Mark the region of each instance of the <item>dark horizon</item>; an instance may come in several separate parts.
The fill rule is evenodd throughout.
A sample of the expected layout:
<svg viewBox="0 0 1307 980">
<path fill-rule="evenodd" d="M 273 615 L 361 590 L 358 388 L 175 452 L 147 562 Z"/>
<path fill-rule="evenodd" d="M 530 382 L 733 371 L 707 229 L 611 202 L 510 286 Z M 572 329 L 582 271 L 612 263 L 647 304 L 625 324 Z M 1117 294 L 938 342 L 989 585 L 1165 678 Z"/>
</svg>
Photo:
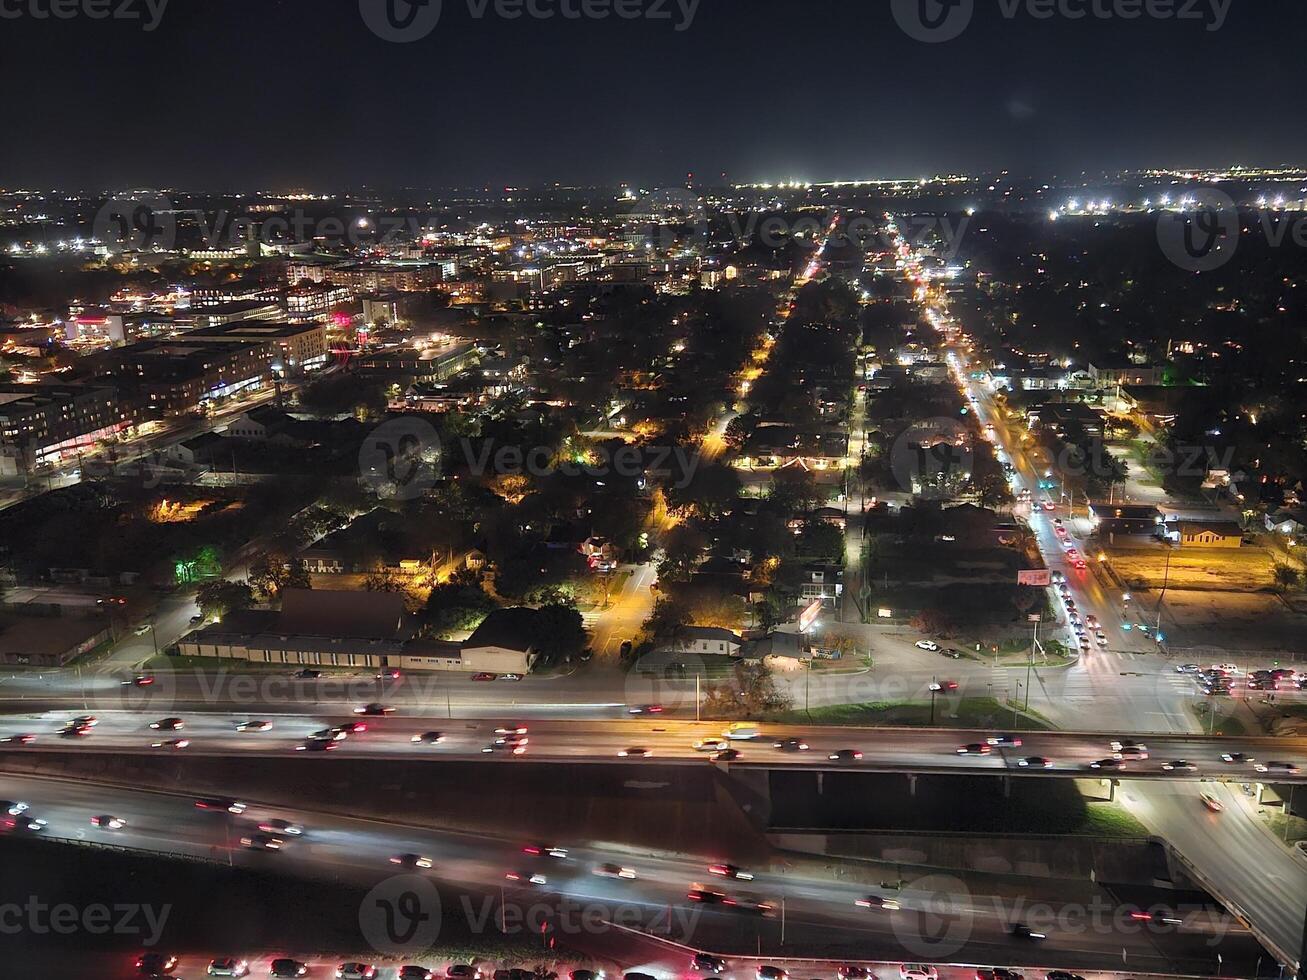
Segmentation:
<svg viewBox="0 0 1307 980">
<path fill-rule="evenodd" d="M 1023 3 L 1012 17 L 982 0 L 964 34 L 941 44 L 909 38 L 886 5 L 806 4 L 801 15 L 780 0 L 704 0 L 685 23 L 691 0 L 655 7 L 667 20 L 505 19 L 450 0 L 430 35 L 411 43 L 389 43 L 368 29 L 358 2 L 311 6 L 307 0 L 236 0 L 217 6 L 170 0 L 153 30 L 144 30 L 150 11 L 138 0 L 139 20 L 5 18 L 8 76 L 28 83 L 0 112 L 9 143 L 0 183 L 23 187 L 331 188 L 344 186 L 462 188 L 542 187 L 550 184 L 675 186 L 692 173 L 703 184 L 917 177 L 948 173 L 1080 174 L 1166 166 L 1207 168 L 1307 160 L 1307 133 L 1292 118 L 1305 71 L 1276 40 L 1305 34 L 1307 8 L 1282 0 L 1221 10 L 1210 0 L 1194 9 L 1207 20 L 1034 17 Z"/>
</svg>

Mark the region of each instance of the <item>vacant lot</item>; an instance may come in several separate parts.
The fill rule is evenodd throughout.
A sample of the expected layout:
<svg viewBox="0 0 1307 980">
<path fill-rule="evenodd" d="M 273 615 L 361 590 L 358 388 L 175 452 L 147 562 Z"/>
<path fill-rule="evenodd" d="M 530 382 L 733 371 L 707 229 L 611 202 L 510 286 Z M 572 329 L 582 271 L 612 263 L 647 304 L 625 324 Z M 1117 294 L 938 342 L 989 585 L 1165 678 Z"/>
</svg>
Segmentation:
<svg viewBox="0 0 1307 980">
<path fill-rule="evenodd" d="M 1193 550 L 1177 549 L 1171 551 L 1169 575 L 1166 570 L 1167 552 L 1161 549 L 1118 549 L 1109 551 L 1110 560 L 1115 571 L 1129 587 L 1136 589 L 1161 589 L 1164 579 L 1170 588 L 1195 590 L 1252 591 L 1270 590 L 1274 585 L 1273 573 L 1275 562 L 1269 553 L 1259 548 L 1245 547 L 1238 550 L 1208 549 Z"/>
</svg>

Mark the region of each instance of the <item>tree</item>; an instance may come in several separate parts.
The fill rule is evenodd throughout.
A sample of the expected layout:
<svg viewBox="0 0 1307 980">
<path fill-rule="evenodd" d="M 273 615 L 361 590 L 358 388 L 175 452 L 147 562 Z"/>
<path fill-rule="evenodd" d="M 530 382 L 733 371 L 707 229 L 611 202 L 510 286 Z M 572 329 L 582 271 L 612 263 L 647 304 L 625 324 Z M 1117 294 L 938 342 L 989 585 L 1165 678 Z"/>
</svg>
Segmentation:
<svg viewBox="0 0 1307 980">
<path fill-rule="evenodd" d="M 253 560 L 249 566 L 248 581 L 260 601 L 268 601 L 276 598 L 287 588 L 310 589 L 311 585 L 308 571 L 303 561 L 295 558 L 289 558 L 279 554 L 265 553 Z"/>
<path fill-rule="evenodd" d="M 201 584 L 197 590 L 196 602 L 205 618 L 220 619 L 230 612 L 251 607 L 254 601 L 254 592 L 248 582 L 242 581 L 235 582 L 222 579 L 216 579 Z"/>
<path fill-rule="evenodd" d="M 774 507 L 784 516 L 803 515 L 827 502 L 828 493 L 817 485 L 815 475 L 809 471 L 798 468 L 781 469 L 774 473 L 771 482 L 770 499 Z"/>
<path fill-rule="evenodd" d="M 800 556 L 830 561 L 842 561 L 845 549 L 845 535 L 838 527 L 826 521 L 806 521 L 797 539 L 796 552 Z"/>
<path fill-rule="evenodd" d="M 922 610 L 911 620 L 911 625 L 920 632 L 944 638 L 949 638 L 955 636 L 958 628 L 957 623 L 951 613 L 941 609 L 928 608 Z"/>
<path fill-rule="evenodd" d="M 425 610 L 428 628 L 437 635 L 444 635 L 453 631 L 474 629 L 494 607 L 493 601 L 477 579 L 460 574 L 448 581 L 435 586 L 429 594 Z"/>
<path fill-rule="evenodd" d="M 573 605 L 552 603 L 541 607 L 538 611 L 539 630 L 535 645 L 545 663 L 557 663 L 566 662 L 583 651 L 589 643 L 581 615 Z"/>
<path fill-rule="evenodd" d="M 746 417 L 737 415 L 728 422 L 723 433 L 723 439 L 732 450 L 738 452 L 744 445 L 752 431 L 751 421 Z"/>
<path fill-rule="evenodd" d="M 738 474 L 730 467 L 720 464 L 709 464 L 698 467 L 685 485 L 672 488 L 673 501 L 679 505 L 693 505 L 701 514 L 713 518 L 731 507 L 739 496 L 741 486 Z"/>
<path fill-rule="evenodd" d="M 1291 566 L 1283 564 L 1277 564 L 1274 569 L 1273 575 L 1276 586 L 1282 591 L 1290 591 L 1298 587 L 1301 576 L 1298 570 Z"/>
</svg>

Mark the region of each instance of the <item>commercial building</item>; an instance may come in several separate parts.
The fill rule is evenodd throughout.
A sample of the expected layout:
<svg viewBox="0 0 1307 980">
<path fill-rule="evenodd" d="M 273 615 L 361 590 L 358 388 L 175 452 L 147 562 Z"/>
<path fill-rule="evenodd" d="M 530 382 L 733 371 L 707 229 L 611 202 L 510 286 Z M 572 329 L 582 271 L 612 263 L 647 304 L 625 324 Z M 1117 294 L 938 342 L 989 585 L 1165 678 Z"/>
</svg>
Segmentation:
<svg viewBox="0 0 1307 980">
<path fill-rule="evenodd" d="M 114 352 L 109 372 L 133 386 L 140 411 L 150 417 L 174 416 L 202 410 L 213 402 L 240 393 L 259 389 L 271 382 L 277 349 L 269 341 L 214 342 L 206 338 L 139 342 Z"/>
<path fill-rule="evenodd" d="M 215 343 L 266 342 L 274 345 L 279 354 L 272 367 L 283 375 L 298 375 L 324 367 L 328 359 L 328 352 L 325 326 L 320 323 L 277 323 L 254 319 L 238 321 L 194 330 L 182 336 L 186 340 L 203 340 Z"/>
<path fill-rule="evenodd" d="M 348 263 L 332 267 L 325 271 L 324 281 L 333 285 L 346 287 L 351 293 L 391 291 L 416 291 L 428 289 L 447 278 L 441 263 L 416 260 L 400 260 L 369 263 Z"/>
<path fill-rule="evenodd" d="M 287 589 L 283 596 L 281 611 L 245 610 L 228 614 L 221 623 L 192 632 L 177 643 L 180 655 L 287 665 L 374 669 L 395 667 L 406 670 L 444 670 L 525 674 L 537 658 L 533 638 L 539 634 L 536 609 L 503 609 L 492 612 L 470 639 L 462 644 L 413 638 L 405 620 L 403 596 L 397 593 Z"/>
<path fill-rule="evenodd" d="M 285 312 L 274 298 L 273 300 L 247 300 L 218 303 L 193 311 L 196 326 L 202 328 L 210 328 L 243 321 L 259 320 L 264 321 L 277 321 L 285 319 Z"/>
<path fill-rule="evenodd" d="M 98 440 L 110 437 L 133 424 L 134 420 L 121 404 L 113 388 L 101 385 L 74 385 L 46 384 L 34 385 L 0 384 L 0 445 L 9 446 L 26 467 L 56 460 L 90 448 Z"/>
<path fill-rule="evenodd" d="M 350 289 L 325 283 L 319 284 L 310 282 L 297 285 L 288 289 L 286 296 L 286 315 L 289 320 L 296 323 L 315 321 L 325 323 L 338 308 L 351 302 L 352 294 Z"/>
</svg>

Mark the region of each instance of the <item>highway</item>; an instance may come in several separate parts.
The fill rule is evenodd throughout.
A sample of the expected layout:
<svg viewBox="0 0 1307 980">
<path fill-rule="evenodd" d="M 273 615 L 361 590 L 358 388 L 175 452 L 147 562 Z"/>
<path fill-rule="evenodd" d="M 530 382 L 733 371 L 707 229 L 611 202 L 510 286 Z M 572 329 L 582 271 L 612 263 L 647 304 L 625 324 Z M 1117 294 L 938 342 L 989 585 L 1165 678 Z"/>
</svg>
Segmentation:
<svg viewBox="0 0 1307 980">
<path fill-rule="evenodd" d="M 780 951 L 782 930 L 788 955 L 803 955 L 806 948 L 856 950 L 860 959 L 910 952 L 958 962 L 1014 964 L 1055 962 L 1066 967 L 1091 968 L 1118 960 L 1125 949 L 1136 970 L 1197 971 L 1210 967 L 1219 951 L 1233 968 L 1249 968 L 1257 946 L 1236 922 L 1198 907 L 1164 909 L 1175 922 L 1143 925 L 1128 918 L 1135 906 L 1096 886 L 1061 880 L 1029 880 L 1019 894 L 981 874 L 960 878 L 906 870 L 902 888 L 884 888 L 882 867 L 847 864 L 838 875 L 820 860 L 779 854 L 771 866 L 746 869 L 753 877 L 745 882 L 713 874 L 702 860 L 669 853 L 634 853 L 621 845 L 579 841 L 503 840 L 336 814 L 299 812 L 249 801 L 241 814 L 198 809 L 192 795 L 111 788 L 66 780 L 0 776 L 0 793 L 29 805 L 27 815 L 48 821 L 42 836 L 192 857 L 243 868 L 268 869 L 371 886 L 400 873 L 419 873 L 436 883 L 444 912 L 467 915 L 472 931 L 494 931 L 502 923 L 520 922 L 542 903 L 561 911 L 563 900 L 592 913 L 573 913 L 574 921 L 592 923 L 566 939 L 584 949 L 588 932 L 602 932 L 593 923 L 627 920 L 662 923 L 671 940 L 730 954 Z M 274 852 L 241 844 L 276 819 L 298 825 L 302 834 L 278 833 L 284 845 Z M 1043 943 L 1011 936 L 1011 926 L 1047 914 L 1052 920 Z M 409 854 L 430 858 L 431 869 L 397 867 L 390 859 Z M 522 849 L 536 843 L 565 849 L 565 857 L 532 856 Z M 115 830 L 92 827 L 91 816 L 116 816 L 125 826 Z M 632 870 L 633 880 L 597 875 L 606 863 Z M 712 905 L 689 900 L 694 886 L 723 897 Z M 872 895 L 899 908 L 864 908 L 855 904 Z M 256 951 L 224 949 L 209 954 L 250 957 Z"/>
<path fill-rule="evenodd" d="M 618 755 L 633 748 L 647 753 L 648 761 L 661 764 L 707 764 L 713 753 L 695 748 L 695 742 L 723 737 L 726 727 L 722 722 L 695 722 L 657 716 L 624 720 L 477 719 L 320 713 L 311 705 L 299 711 L 258 714 L 215 712 L 158 717 L 123 710 L 97 714 L 98 725 L 80 737 L 58 734 L 73 716 L 65 710 L 0 719 L 0 736 L 12 739 L 1 747 L 16 752 L 104 752 L 127 754 L 182 752 L 192 755 L 259 756 L 295 754 L 311 734 L 335 726 L 361 721 L 368 729 L 337 742 L 336 756 L 552 761 L 639 765 L 645 758 Z M 871 772 L 974 774 L 1055 777 L 1112 776 L 1126 780 L 1304 782 L 1307 739 L 1210 737 L 1190 734 L 1138 737 L 1149 757 L 1116 759 L 1117 767 L 1093 769 L 1091 764 L 1120 755 L 1109 743 L 1129 737 L 1062 731 L 1022 733 L 1019 747 L 1000 744 L 1006 735 L 974 730 L 831 727 L 761 724 L 757 736 L 731 741 L 740 757 L 719 763 L 744 768 L 848 769 Z M 521 754 L 494 745 L 498 729 L 514 729 L 527 728 Z M 237 726 L 252 719 L 270 722 L 269 732 L 239 732 Z M 150 729 L 164 717 L 183 717 L 183 730 Z M 434 729 L 444 737 L 438 744 L 413 743 L 412 738 Z M 778 748 L 773 744 L 793 739 L 809 746 L 806 750 Z M 1262 772 L 1257 767 L 1279 762 L 1298 770 Z M 155 744 L 181 738 L 190 743 L 180 749 Z M 1048 766 L 1020 764 L 1036 756 L 1048 760 Z M 1223 761 L 1226 753 L 1244 753 L 1248 760 Z M 848 750 L 861 753 L 861 758 L 829 758 Z M 35 735 L 31 743 L 20 745 L 18 735 Z M 970 744 L 977 747 L 965 755 L 958 750 Z"/>
</svg>

